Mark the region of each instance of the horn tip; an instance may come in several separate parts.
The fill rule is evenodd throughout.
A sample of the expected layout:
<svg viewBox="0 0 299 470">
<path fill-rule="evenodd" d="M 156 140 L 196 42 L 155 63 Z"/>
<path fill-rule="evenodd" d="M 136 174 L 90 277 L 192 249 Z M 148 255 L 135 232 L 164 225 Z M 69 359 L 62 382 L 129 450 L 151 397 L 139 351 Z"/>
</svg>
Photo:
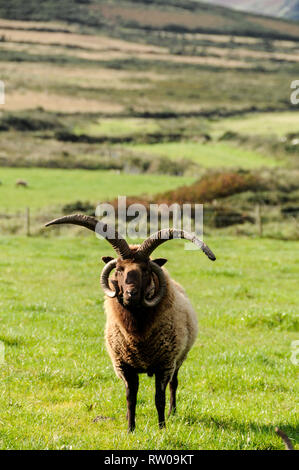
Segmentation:
<svg viewBox="0 0 299 470">
<path fill-rule="evenodd" d="M 52 220 L 46 223 L 45 226 L 46 227 L 53 225 L 66 224 L 71 223 L 78 224 L 79 219 L 83 219 L 87 216 L 82 215 L 84 214 L 74 214 L 60 217 Z"/>
<path fill-rule="evenodd" d="M 48 222 L 43 226 L 48 227 L 49 227 L 49 226 L 54 224 L 55 222 L 56 221 L 51 221 L 49 222 Z"/>
<path fill-rule="evenodd" d="M 45 227 L 48 227 L 52 225 L 57 225 L 63 222 L 64 217 L 60 217 L 62 218 L 54 219 L 50 221 L 45 224 Z"/>
<path fill-rule="evenodd" d="M 211 261 L 215 261 L 216 259 L 216 257 L 213 252 L 209 249 L 207 245 L 205 245 L 202 247 L 203 251 L 206 255 Z"/>
</svg>

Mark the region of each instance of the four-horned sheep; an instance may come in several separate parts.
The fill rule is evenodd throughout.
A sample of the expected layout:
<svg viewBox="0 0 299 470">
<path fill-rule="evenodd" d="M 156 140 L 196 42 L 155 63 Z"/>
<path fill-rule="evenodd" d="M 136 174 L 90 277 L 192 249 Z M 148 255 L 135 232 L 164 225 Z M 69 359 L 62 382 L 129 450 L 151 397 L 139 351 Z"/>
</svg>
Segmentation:
<svg viewBox="0 0 299 470">
<path fill-rule="evenodd" d="M 130 245 L 115 232 L 113 238 L 105 237 L 117 253 L 117 259 L 107 256 L 102 258 L 105 264 L 100 280 L 105 296 L 106 327 L 105 331 L 106 345 L 116 373 L 124 382 L 126 391 L 128 430 L 133 431 L 135 427 L 135 413 L 140 373 L 146 373 L 150 376 L 155 376 L 155 401 L 160 429 L 165 426 L 165 394 L 168 383 L 170 391 L 170 403 L 169 414 L 176 412 L 176 392 L 178 385 L 178 372 L 197 336 L 197 317 L 183 288 L 173 280 L 163 266 L 168 261 L 163 258 L 153 259 L 149 257 L 157 247 L 168 240 L 176 238 L 184 238 L 196 244 L 211 260 L 215 260 L 215 256 L 206 244 L 191 234 L 182 230 L 172 229 L 164 229 L 152 235 L 140 245 Z M 93 217 L 77 214 L 59 218 L 50 222 L 46 226 L 58 224 L 71 224 L 80 225 L 96 232 L 101 228 L 101 234 L 108 233 L 106 226 Z M 114 274 L 110 275 L 115 268 Z"/>
</svg>

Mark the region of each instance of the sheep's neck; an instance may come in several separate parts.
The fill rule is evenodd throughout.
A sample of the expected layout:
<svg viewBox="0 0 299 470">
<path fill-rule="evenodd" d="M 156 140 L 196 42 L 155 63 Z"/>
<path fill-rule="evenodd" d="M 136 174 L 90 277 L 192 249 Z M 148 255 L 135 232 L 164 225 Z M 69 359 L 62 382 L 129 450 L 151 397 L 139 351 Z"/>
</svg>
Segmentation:
<svg viewBox="0 0 299 470">
<path fill-rule="evenodd" d="M 141 336 L 144 336 L 148 330 L 150 330 L 155 320 L 156 316 L 156 308 L 149 308 L 141 306 L 129 309 L 120 304 L 118 300 L 114 298 L 114 309 L 116 310 L 117 320 L 126 331 L 129 334 Z"/>
</svg>

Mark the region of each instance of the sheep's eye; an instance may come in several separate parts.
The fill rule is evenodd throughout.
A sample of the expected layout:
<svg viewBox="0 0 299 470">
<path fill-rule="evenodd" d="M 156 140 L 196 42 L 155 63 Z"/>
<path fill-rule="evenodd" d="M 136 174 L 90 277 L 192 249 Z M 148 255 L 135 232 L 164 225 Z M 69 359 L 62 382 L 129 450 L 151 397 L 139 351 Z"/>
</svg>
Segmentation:
<svg viewBox="0 0 299 470">
<path fill-rule="evenodd" d="M 119 266 L 116 270 L 116 272 L 121 273 L 124 271 L 124 268 L 120 267 Z"/>
</svg>

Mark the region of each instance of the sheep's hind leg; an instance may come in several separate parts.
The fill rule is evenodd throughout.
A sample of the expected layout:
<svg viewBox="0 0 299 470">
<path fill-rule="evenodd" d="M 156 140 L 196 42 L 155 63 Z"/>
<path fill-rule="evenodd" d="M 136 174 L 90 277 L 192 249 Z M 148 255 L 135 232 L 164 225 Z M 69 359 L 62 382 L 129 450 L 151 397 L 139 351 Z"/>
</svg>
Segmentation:
<svg viewBox="0 0 299 470">
<path fill-rule="evenodd" d="M 155 382 L 156 387 L 155 400 L 156 407 L 158 414 L 159 425 L 160 429 L 165 427 L 165 402 L 166 388 L 171 376 L 171 373 L 164 371 L 158 371 L 160 372 L 156 372 L 155 377 L 156 381 Z"/>
<path fill-rule="evenodd" d="M 172 413 L 174 415 L 176 412 L 176 392 L 178 385 L 178 370 L 176 370 L 169 384 L 170 394 L 170 406 L 168 414 L 168 418 Z"/>
<path fill-rule="evenodd" d="M 131 368 L 126 368 L 123 372 L 123 376 L 125 384 L 126 391 L 127 407 L 127 412 L 126 417 L 128 421 L 128 432 L 133 432 L 135 428 L 135 415 L 137 399 L 137 395 L 139 383 L 138 373 L 137 373 Z"/>
</svg>

